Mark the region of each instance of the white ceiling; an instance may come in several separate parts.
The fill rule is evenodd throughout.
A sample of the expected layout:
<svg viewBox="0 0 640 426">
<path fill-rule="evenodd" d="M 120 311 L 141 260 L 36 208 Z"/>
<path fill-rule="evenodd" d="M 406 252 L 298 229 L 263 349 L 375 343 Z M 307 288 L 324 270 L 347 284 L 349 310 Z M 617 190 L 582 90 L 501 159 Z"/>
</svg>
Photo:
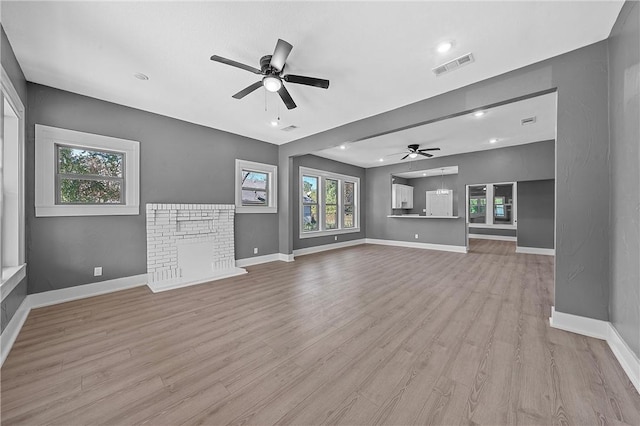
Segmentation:
<svg viewBox="0 0 640 426">
<path fill-rule="evenodd" d="M 366 168 L 412 161 L 408 158 L 401 160 L 407 152 L 407 144 L 419 144 L 421 148 L 439 147 L 440 151 L 429 152 L 436 158 L 469 152 L 480 151 L 555 139 L 556 135 L 556 92 L 484 110 L 484 115 L 476 117 L 475 112 L 388 134 L 356 142 L 343 144 L 344 149 L 339 146 L 315 152 L 316 155 Z M 535 124 L 521 125 L 521 119 L 536 117 Z M 416 161 L 427 158 L 419 156 Z M 490 143 L 495 138 L 498 142 Z"/>
<path fill-rule="evenodd" d="M 28 80 L 35 82 L 274 143 L 281 144 L 440 94 L 607 38 L 624 1 L 618 1 L 410 2 L 288 2 L 57 2 L 15 2 L 2 0 L 2 23 Z M 271 53 L 279 37 L 294 45 L 287 64 L 287 72 L 331 80 L 329 90 L 291 84 L 286 85 L 299 108 L 288 112 L 276 94 L 269 94 L 265 113 L 265 95 L 261 89 L 238 101 L 230 96 L 257 80 L 254 74 L 210 61 L 212 53 L 258 67 L 259 57 Z M 470 51 L 476 62 L 437 78 L 430 69 Z M 455 40 L 455 47 L 447 54 L 438 54 L 434 47 L 443 40 Z M 298 129 L 287 133 L 268 124 L 279 112 L 282 127 L 296 125 Z M 132 76 L 139 72 L 150 76 L 149 81 L 139 81 Z"/>
<path fill-rule="evenodd" d="M 444 167 L 424 170 L 418 170 L 396 173 L 393 174 L 394 176 L 409 179 L 426 177 L 441 176 L 454 174 L 458 174 L 458 166 L 448 166 Z"/>
</svg>

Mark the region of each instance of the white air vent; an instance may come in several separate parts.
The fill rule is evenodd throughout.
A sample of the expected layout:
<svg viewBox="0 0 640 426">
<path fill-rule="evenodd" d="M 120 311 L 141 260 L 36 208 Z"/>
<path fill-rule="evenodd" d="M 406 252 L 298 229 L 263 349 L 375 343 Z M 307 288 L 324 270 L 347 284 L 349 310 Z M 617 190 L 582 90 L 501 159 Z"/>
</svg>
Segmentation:
<svg viewBox="0 0 640 426">
<path fill-rule="evenodd" d="M 532 116 L 534 117 L 525 118 L 521 120 L 521 125 L 527 125 L 532 124 L 536 122 L 536 116 Z"/>
<path fill-rule="evenodd" d="M 290 125 L 290 126 L 282 128 L 281 130 L 287 132 L 293 131 L 294 130 L 298 128 L 298 127 L 294 125 Z"/>
<path fill-rule="evenodd" d="M 436 76 L 441 75 L 473 62 L 474 60 L 472 53 L 468 53 L 449 62 L 432 69 L 432 70 Z"/>
</svg>

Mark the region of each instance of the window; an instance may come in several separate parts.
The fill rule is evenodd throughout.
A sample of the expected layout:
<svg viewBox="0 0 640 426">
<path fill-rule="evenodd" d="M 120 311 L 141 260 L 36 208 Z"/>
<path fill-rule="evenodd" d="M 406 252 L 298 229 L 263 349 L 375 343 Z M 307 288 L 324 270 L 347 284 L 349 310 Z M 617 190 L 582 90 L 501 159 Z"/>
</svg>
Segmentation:
<svg viewBox="0 0 640 426">
<path fill-rule="evenodd" d="M 79 216 L 102 215 L 139 215 L 139 142 L 40 125 L 36 125 L 36 216 Z"/>
<path fill-rule="evenodd" d="M 358 200 L 359 178 L 306 168 L 300 166 L 300 198 L 301 202 L 300 227 L 300 238 L 305 238 L 338 233 L 359 232 L 359 219 Z"/>
<path fill-rule="evenodd" d="M 236 189 L 235 204 L 237 213 L 277 213 L 277 166 L 236 159 Z"/>
<path fill-rule="evenodd" d="M 302 232 L 315 231 L 319 231 L 318 212 L 318 187 L 319 177 L 303 176 L 302 181 L 302 197 L 303 213 L 302 218 L 303 222 L 302 227 Z"/>
<path fill-rule="evenodd" d="M 468 209 L 467 221 L 470 227 L 516 229 L 516 187 L 517 183 L 513 182 L 504 183 L 473 185 L 467 185 L 467 203 Z"/>
<path fill-rule="evenodd" d="M 0 124 L 0 178 L 0 290 L 2 301 L 20 283 L 25 276 L 25 249 L 24 238 L 25 226 L 24 203 L 24 149 L 25 109 L 5 70 L 1 67 Z"/>
</svg>

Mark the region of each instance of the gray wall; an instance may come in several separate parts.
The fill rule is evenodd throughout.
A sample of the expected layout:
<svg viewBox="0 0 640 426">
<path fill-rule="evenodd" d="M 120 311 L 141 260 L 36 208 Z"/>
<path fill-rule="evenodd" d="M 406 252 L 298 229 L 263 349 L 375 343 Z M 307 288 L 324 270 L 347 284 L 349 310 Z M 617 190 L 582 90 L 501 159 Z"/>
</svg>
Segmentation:
<svg viewBox="0 0 640 426">
<path fill-rule="evenodd" d="M 5 70 L 25 107 L 27 110 L 27 84 L 23 73 L 4 30 L 0 25 L 0 58 L 2 66 Z M 0 332 L 4 331 L 5 327 L 13 317 L 16 311 L 26 296 L 27 292 L 27 278 L 24 278 L 0 304 L 1 313 L 0 322 Z M 28 240 L 29 230 L 27 221 L 25 233 L 26 232 L 25 238 Z"/>
<path fill-rule="evenodd" d="M 465 220 L 466 216 L 465 207 L 465 186 L 469 184 L 493 182 L 528 180 L 554 178 L 554 141 L 545 141 L 524 145 L 444 157 L 435 157 L 431 159 L 367 169 L 368 190 L 365 197 L 367 205 L 367 238 L 430 243 L 461 246 L 466 246 Z M 450 177 L 447 186 L 454 191 L 456 210 L 459 219 L 414 219 L 388 218 L 391 208 L 390 174 L 411 170 L 428 169 L 458 165 L 458 174 Z M 420 236 L 417 240 L 413 237 L 416 233 Z"/>
<path fill-rule="evenodd" d="M 555 207 L 554 198 L 554 193 L 555 179 L 533 181 L 518 182 L 517 191 L 517 216 L 518 214 L 517 246 L 522 247 L 545 248 L 554 249 L 554 213 Z"/>
<path fill-rule="evenodd" d="M 360 232 L 341 234 L 337 235 L 339 242 L 348 241 L 365 238 L 366 218 L 363 206 L 363 196 L 366 192 L 367 185 L 366 184 L 365 169 L 356 166 L 343 163 L 312 155 L 305 155 L 293 159 L 293 168 L 294 178 L 292 182 L 293 190 L 295 194 L 299 194 L 299 167 L 301 166 L 360 178 L 359 205 L 361 206 L 360 221 Z M 295 206 L 293 210 L 293 221 L 294 249 L 299 249 L 318 246 L 337 242 L 333 235 L 300 239 L 299 217 L 300 211 L 300 197 L 297 196 L 292 199 Z"/>
<path fill-rule="evenodd" d="M 183 203 L 234 203 L 235 158 L 272 164 L 277 164 L 277 146 L 263 142 L 166 117 L 44 86 L 28 83 L 29 106 L 26 156 L 27 188 L 26 211 L 30 226 L 29 251 L 29 294 L 144 273 L 146 269 L 145 204 L 150 202 Z M 34 127 L 35 123 L 80 131 L 140 141 L 140 169 L 141 215 L 132 216 L 58 217 L 34 218 Z M 259 255 L 274 253 L 278 250 L 277 214 L 237 214 L 236 219 L 236 258 L 253 257 L 253 247 L 259 247 Z M 103 266 L 103 277 L 93 277 L 93 266 Z"/>
<path fill-rule="evenodd" d="M 608 56 L 607 41 L 606 40 L 400 108 L 354 122 L 280 146 L 279 154 L 281 206 L 287 206 L 290 157 L 338 145 L 344 142 L 361 140 L 370 136 L 462 112 L 468 112 L 499 102 L 541 92 L 558 89 L 557 153 L 557 239 L 555 273 L 555 306 L 558 311 L 604 320 L 608 320 L 608 307 L 609 253 L 602 246 L 602 241 L 609 241 L 608 220 L 609 215 L 607 203 L 597 203 L 597 194 L 607 193 L 609 188 L 608 147 Z M 292 249 L 291 210 L 281 209 L 279 219 L 281 252 L 288 253 Z M 370 223 L 367 229 L 374 229 L 375 225 Z M 368 181 L 372 187 L 378 182 Z"/>
<path fill-rule="evenodd" d="M 639 24 L 639 3 L 627 1 L 624 5 L 608 41 L 609 45 L 610 161 L 610 214 L 609 221 L 611 236 L 609 247 L 610 253 L 610 320 L 632 350 L 640 357 L 640 268 L 638 260 L 640 256 L 640 173 L 639 88 L 640 71 L 639 58 L 640 43 Z"/>
</svg>

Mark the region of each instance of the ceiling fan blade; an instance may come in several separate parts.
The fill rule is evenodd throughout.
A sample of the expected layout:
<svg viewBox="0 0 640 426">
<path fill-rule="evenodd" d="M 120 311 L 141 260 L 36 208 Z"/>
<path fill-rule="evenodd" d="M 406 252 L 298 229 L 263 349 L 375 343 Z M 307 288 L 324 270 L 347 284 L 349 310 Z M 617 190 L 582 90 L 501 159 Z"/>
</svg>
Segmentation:
<svg viewBox="0 0 640 426">
<path fill-rule="evenodd" d="M 261 74 L 261 71 L 259 69 L 243 64 L 236 61 L 225 58 L 217 55 L 213 55 L 210 59 L 213 61 L 219 62 L 225 64 L 242 69 L 249 71 L 255 74 Z"/>
<path fill-rule="evenodd" d="M 232 97 L 236 99 L 242 99 L 242 98 L 256 90 L 262 86 L 262 81 L 258 81 L 235 94 Z"/>
<path fill-rule="evenodd" d="M 427 153 L 419 152 L 417 153 L 423 156 L 425 156 L 429 158 L 433 157 L 433 155 Z"/>
<path fill-rule="evenodd" d="M 410 154 L 406 154 L 405 156 L 400 159 L 402 160 L 406 159 L 409 155 Z"/>
<path fill-rule="evenodd" d="M 419 152 L 428 151 L 440 150 L 440 148 L 427 148 L 425 149 L 420 149 L 418 150 Z"/>
<path fill-rule="evenodd" d="M 278 71 L 282 70 L 289 55 L 291 51 L 293 46 L 287 42 L 281 39 L 278 39 L 275 49 L 270 62 L 270 66 Z"/>
<path fill-rule="evenodd" d="M 327 89 L 329 86 L 329 80 L 316 78 L 297 75 L 286 75 L 282 78 L 287 82 L 306 85 Z"/>
<path fill-rule="evenodd" d="M 280 89 L 279 88 L 278 93 L 288 109 L 290 110 L 296 108 L 297 105 L 295 103 L 287 90 L 283 84 Z"/>
</svg>

